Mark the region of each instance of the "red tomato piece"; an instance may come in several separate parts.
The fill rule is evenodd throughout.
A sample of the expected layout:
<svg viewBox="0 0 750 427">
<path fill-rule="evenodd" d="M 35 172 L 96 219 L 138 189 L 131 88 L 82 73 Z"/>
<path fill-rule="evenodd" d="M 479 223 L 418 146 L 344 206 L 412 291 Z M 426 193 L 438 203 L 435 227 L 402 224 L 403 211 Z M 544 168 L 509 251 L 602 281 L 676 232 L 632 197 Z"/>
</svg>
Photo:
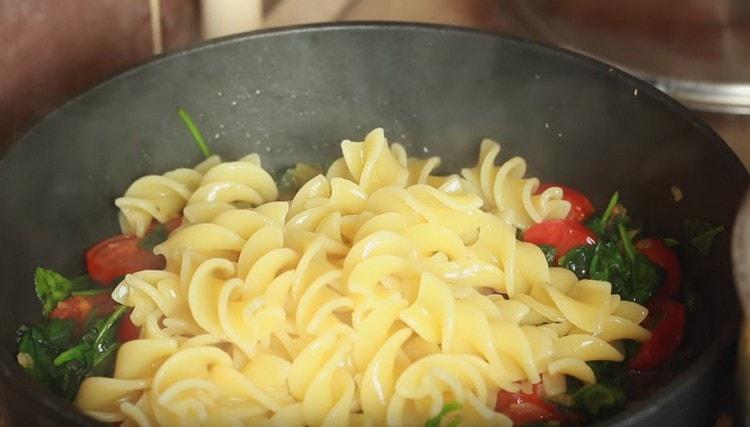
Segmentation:
<svg viewBox="0 0 750 427">
<path fill-rule="evenodd" d="M 164 269 L 165 261 L 163 257 L 142 249 L 138 246 L 139 240 L 136 236 L 128 235 L 116 235 L 102 241 L 87 251 L 86 256 L 87 269 L 90 277 L 97 282 L 104 284 L 109 284 L 114 280 L 126 274 L 146 269 Z"/>
<path fill-rule="evenodd" d="M 139 338 L 140 331 L 138 327 L 133 324 L 130 318 L 130 314 L 128 313 L 123 316 L 120 321 L 117 332 L 117 338 L 118 342 L 122 343 L 137 339 Z"/>
<path fill-rule="evenodd" d="M 665 282 L 656 295 L 668 298 L 678 294 L 681 286 L 681 268 L 678 260 L 673 251 L 658 239 L 649 238 L 640 240 L 635 244 L 635 248 L 648 258 L 652 262 L 665 270 L 666 274 L 666 278 Z"/>
<path fill-rule="evenodd" d="M 579 246 L 596 244 L 596 235 L 590 230 L 577 221 L 567 220 L 550 220 L 539 223 L 532 226 L 524 232 L 523 237 L 524 241 L 540 245 L 547 245 L 556 248 L 556 259 L 564 255 L 571 249 Z"/>
<path fill-rule="evenodd" d="M 513 393 L 503 390 L 498 391 L 497 401 L 495 410 L 504 414 L 510 418 L 514 424 L 520 426 L 531 423 L 543 421 L 564 421 L 570 419 L 570 415 L 564 412 L 555 405 L 544 400 L 544 396 L 543 389 L 540 384 L 534 386 L 534 393 L 528 394 L 521 392 Z"/>
<path fill-rule="evenodd" d="M 542 183 L 535 192 L 535 194 L 539 194 L 551 187 L 560 187 L 563 191 L 563 199 L 571 203 L 571 210 L 565 219 L 581 222 L 595 212 L 595 209 L 593 205 L 587 197 L 581 193 L 565 185 L 549 183 Z"/>
<path fill-rule="evenodd" d="M 182 225 L 183 217 L 179 216 L 165 223 L 165 227 L 168 235 L 170 233 L 173 231 L 181 225 Z"/>
<path fill-rule="evenodd" d="M 49 315 L 50 318 L 75 320 L 78 326 L 82 327 L 87 318 L 93 314 L 97 316 L 104 316 L 108 315 L 114 311 L 115 304 L 108 293 L 97 294 L 99 295 L 87 296 L 73 296 L 59 302 L 55 308 Z"/>
<path fill-rule="evenodd" d="M 682 340 L 686 318 L 686 311 L 683 304 L 669 299 L 657 298 L 647 305 L 649 313 L 645 323 L 654 325 L 650 328 L 652 336 L 650 340 L 643 343 L 635 357 L 628 362 L 630 367 L 637 370 L 648 370 L 656 368 L 663 364 L 671 358 L 677 350 Z"/>
</svg>

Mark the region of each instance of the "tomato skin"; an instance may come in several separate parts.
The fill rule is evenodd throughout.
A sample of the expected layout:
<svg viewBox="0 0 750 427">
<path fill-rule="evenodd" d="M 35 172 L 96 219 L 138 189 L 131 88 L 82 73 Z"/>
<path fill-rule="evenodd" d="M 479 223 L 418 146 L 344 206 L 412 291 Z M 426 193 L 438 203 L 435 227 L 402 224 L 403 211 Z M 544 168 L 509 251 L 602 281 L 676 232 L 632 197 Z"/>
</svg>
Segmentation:
<svg viewBox="0 0 750 427">
<path fill-rule="evenodd" d="M 514 425 L 520 426 L 531 423 L 543 421 L 564 421 L 570 419 L 570 415 L 560 410 L 556 405 L 546 402 L 543 398 L 543 389 L 540 384 L 536 384 L 533 389 L 533 393 L 529 394 L 521 392 L 514 393 L 503 390 L 498 391 L 497 401 L 495 410 L 504 414 L 512 420 Z"/>
<path fill-rule="evenodd" d="M 555 259 L 564 255 L 571 249 L 579 246 L 596 244 L 596 235 L 590 230 L 584 226 L 580 222 L 564 219 L 566 220 L 550 220 L 539 223 L 532 226 L 524 232 L 523 237 L 524 241 L 540 245 L 548 245 L 554 247 L 556 251 Z"/>
<path fill-rule="evenodd" d="M 571 210 L 565 219 L 580 222 L 582 222 L 596 211 L 591 201 L 586 196 L 574 189 L 561 184 L 547 183 L 542 183 L 535 192 L 535 194 L 539 194 L 551 187 L 560 187 L 563 191 L 563 195 L 562 199 L 568 201 L 571 205 Z"/>
<path fill-rule="evenodd" d="M 120 323 L 117 330 L 117 342 L 123 343 L 134 340 L 139 338 L 140 333 L 140 329 L 132 323 L 130 318 L 130 314 L 128 313 L 121 318 Z"/>
<path fill-rule="evenodd" d="M 103 293 L 98 295 L 88 296 L 72 296 L 62 301 L 58 302 L 57 306 L 49 313 L 49 318 L 60 319 L 70 319 L 74 320 L 79 328 L 83 326 L 86 320 L 92 313 L 98 316 L 106 316 L 113 312 L 115 308 L 115 304 L 108 293 Z"/>
<path fill-rule="evenodd" d="M 650 340 L 642 344 L 637 354 L 629 362 L 630 368 L 637 370 L 648 370 L 656 368 L 668 361 L 677 350 L 682 340 L 685 327 L 686 313 L 684 305 L 673 300 L 662 298 L 658 298 L 647 304 L 650 316 L 646 320 L 647 324 L 650 320 L 657 322 L 650 328 L 652 335 Z"/>
<path fill-rule="evenodd" d="M 88 274 L 95 281 L 105 285 L 109 284 L 114 280 L 126 274 L 146 269 L 164 269 L 165 261 L 163 257 L 142 249 L 138 245 L 139 241 L 138 237 L 130 235 L 116 235 L 102 241 L 86 252 L 86 261 Z"/>
<path fill-rule="evenodd" d="M 666 271 L 666 278 L 665 282 L 658 292 L 656 296 L 667 297 L 674 297 L 679 293 L 681 285 L 681 268 L 677 257 L 674 252 L 659 239 L 648 238 L 640 240 L 635 244 L 635 248 L 644 255 L 652 262 Z"/>
</svg>

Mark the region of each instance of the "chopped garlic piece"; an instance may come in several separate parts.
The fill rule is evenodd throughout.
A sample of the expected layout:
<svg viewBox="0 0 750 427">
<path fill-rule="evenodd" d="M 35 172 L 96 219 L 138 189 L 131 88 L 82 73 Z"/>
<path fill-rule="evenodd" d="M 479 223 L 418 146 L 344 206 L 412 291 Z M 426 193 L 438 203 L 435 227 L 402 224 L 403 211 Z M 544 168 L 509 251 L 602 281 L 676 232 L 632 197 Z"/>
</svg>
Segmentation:
<svg viewBox="0 0 750 427">
<path fill-rule="evenodd" d="M 676 186 L 673 185 L 670 189 L 672 193 L 674 201 L 677 202 L 681 201 L 684 197 L 683 193 L 680 187 Z"/>
<path fill-rule="evenodd" d="M 18 353 L 17 356 L 17 360 L 20 366 L 24 367 L 22 368 L 30 369 L 34 367 L 34 363 L 33 359 L 30 354 L 26 353 Z"/>
</svg>

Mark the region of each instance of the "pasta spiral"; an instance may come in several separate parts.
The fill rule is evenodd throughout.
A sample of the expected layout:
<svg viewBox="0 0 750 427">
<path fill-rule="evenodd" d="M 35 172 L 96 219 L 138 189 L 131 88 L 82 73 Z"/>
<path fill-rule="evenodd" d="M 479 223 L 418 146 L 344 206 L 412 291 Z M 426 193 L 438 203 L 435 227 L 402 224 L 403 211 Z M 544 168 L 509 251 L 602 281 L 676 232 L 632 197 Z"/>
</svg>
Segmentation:
<svg viewBox="0 0 750 427">
<path fill-rule="evenodd" d="M 189 199 L 184 213 L 189 222 L 154 249 L 168 259 L 165 271 L 144 271 L 128 275 L 112 294 L 118 302 L 132 307 L 131 320 L 142 329 L 140 339 L 124 344 L 119 351 L 113 378 L 86 378 L 76 399 L 76 406 L 97 420 L 143 426 L 205 424 L 300 426 L 422 425 L 451 401 L 461 404 L 459 416 L 469 425 L 512 425 L 509 418 L 494 410 L 499 389 L 515 392 L 542 383 L 549 394 L 564 392 L 566 375 L 592 384 L 597 379 L 586 361 L 623 359 L 617 343 L 621 339 L 648 340 L 649 332 L 640 325 L 648 311 L 613 294 L 610 283 L 579 279 L 567 269 L 549 267 L 539 247 L 516 239 L 516 227 L 568 213 L 558 188 L 535 196 L 536 179 L 523 180 L 525 165 L 520 158 L 498 168 L 493 162 L 500 149 L 492 142 L 483 142 L 479 166 L 459 176 L 432 176 L 438 159 L 408 159 L 402 146 L 388 145 L 380 128 L 360 142 L 343 141 L 341 157 L 326 172 L 308 181 L 289 202 L 276 202 L 276 187 L 254 158 L 217 165 L 205 173 L 200 186 Z M 208 197 L 228 182 L 232 182 L 230 196 Z"/>
<path fill-rule="evenodd" d="M 186 220 L 192 223 L 208 221 L 220 212 L 238 207 L 256 206 L 268 201 L 275 200 L 278 196 L 278 190 L 273 179 L 261 166 L 260 157 L 256 154 L 252 154 L 242 158 L 235 162 L 226 162 L 218 164 L 207 170 L 201 179 L 198 187 L 195 192 L 190 195 L 184 212 Z"/>
<path fill-rule="evenodd" d="M 508 160 L 499 167 L 495 165 L 495 160 L 500 152 L 500 147 L 496 142 L 486 139 L 481 142 L 478 164 L 473 168 L 465 168 L 460 172 L 471 185 L 475 193 L 483 198 L 487 210 L 495 209 L 513 213 L 512 223 L 517 227 L 524 229 L 533 224 L 548 219 L 557 219 L 564 218 L 570 210 L 570 203 L 562 199 L 562 190 L 558 187 L 551 187 L 545 190 L 540 194 L 534 194 L 539 184 L 538 178 L 523 178 L 526 171 L 526 161 L 520 157 L 514 157 Z"/>
<path fill-rule="evenodd" d="M 180 215 L 188 200 L 199 185 L 203 175 L 206 171 L 221 163 L 221 159 L 217 156 L 212 156 L 201 163 L 193 169 L 181 168 L 168 172 L 163 175 L 148 175 L 138 179 L 130 185 L 123 196 L 115 200 L 115 205 L 120 209 L 119 220 L 123 234 L 134 234 L 142 238 L 153 219 L 162 224 Z"/>
</svg>

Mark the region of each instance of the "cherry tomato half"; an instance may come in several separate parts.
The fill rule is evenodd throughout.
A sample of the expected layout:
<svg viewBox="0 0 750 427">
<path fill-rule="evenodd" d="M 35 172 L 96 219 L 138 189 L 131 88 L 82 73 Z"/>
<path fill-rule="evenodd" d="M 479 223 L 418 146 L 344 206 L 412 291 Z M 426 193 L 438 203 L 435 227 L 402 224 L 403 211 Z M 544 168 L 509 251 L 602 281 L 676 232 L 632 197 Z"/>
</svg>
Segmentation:
<svg viewBox="0 0 750 427">
<path fill-rule="evenodd" d="M 564 421 L 570 419 L 570 415 L 562 411 L 555 405 L 544 400 L 543 397 L 543 389 L 540 384 L 534 386 L 533 393 L 529 394 L 521 392 L 513 393 L 503 390 L 498 391 L 497 401 L 495 410 L 504 414 L 512 420 L 514 425 L 523 425 L 537 422 L 550 421 Z"/>
<path fill-rule="evenodd" d="M 658 290 L 657 296 L 672 297 L 678 294 L 681 286 L 681 270 L 679 262 L 673 251 L 658 239 L 649 238 L 640 240 L 635 244 L 635 248 L 648 258 L 652 262 L 665 270 L 666 274 L 666 279 L 664 285 Z"/>
<path fill-rule="evenodd" d="M 122 343 L 137 339 L 139 338 L 140 331 L 138 327 L 133 324 L 130 318 L 130 313 L 126 313 L 121 319 L 117 331 L 117 341 Z"/>
<path fill-rule="evenodd" d="M 644 323 L 653 324 L 650 328 L 652 335 L 650 340 L 643 343 L 635 357 L 628 362 L 630 367 L 637 370 L 648 370 L 656 368 L 668 361 L 674 354 L 681 343 L 684 331 L 686 318 L 686 311 L 683 304 L 669 299 L 658 298 L 647 304 L 650 313 Z"/>
<path fill-rule="evenodd" d="M 146 269 L 162 269 L 166 265 L 163 257 L 142 249 L 138 245 L 139 241 L 138 237 L 130 235 L 116 235 L 102 241 L 87 251 L 86 256 L 86 261 L 88 273 L 93 280 L 103 284 L 109 284 L 114 280 L 126 274 Z"/>
<path fill-rule="evenodd" d="M 565 219 L 567 220 L 551 220 L 542 222 L 534 225 L 528 229 L 523 234 L 523 240 L 532 243 L 539 245 L 546 245 L 554 247 L 556 251 L 556 259 L 564 255 L 571 249 L 579 246 L 596 244 L 596 235 L 579 222 Z"/>
<path fill-rule="evenodd" d="M 72 296 L 62 301 L 58 302 L 57 306 L 50 312 L 49 317 L 59 319 L 71 319 L 75 321 L 79 328 L 83 326 L 87 318 L 92 314 L 101 317 L 108 315 L 114 311 L 115 305 L 108 292 L 90 296 Z"/>
<path fill-rule="evenodd" d="M 535 192 L 535 194 L 539 194 L 551 187 L 560 187 L 563 191 L 563 199 L 571 203 L 571 210 L 565 219 L 581 222 L 594 213 L 595 209 L 593 205 L 587 197 L 581 193 L 565 185 L 549 183 L 542 183 Z"/>
</svg>

